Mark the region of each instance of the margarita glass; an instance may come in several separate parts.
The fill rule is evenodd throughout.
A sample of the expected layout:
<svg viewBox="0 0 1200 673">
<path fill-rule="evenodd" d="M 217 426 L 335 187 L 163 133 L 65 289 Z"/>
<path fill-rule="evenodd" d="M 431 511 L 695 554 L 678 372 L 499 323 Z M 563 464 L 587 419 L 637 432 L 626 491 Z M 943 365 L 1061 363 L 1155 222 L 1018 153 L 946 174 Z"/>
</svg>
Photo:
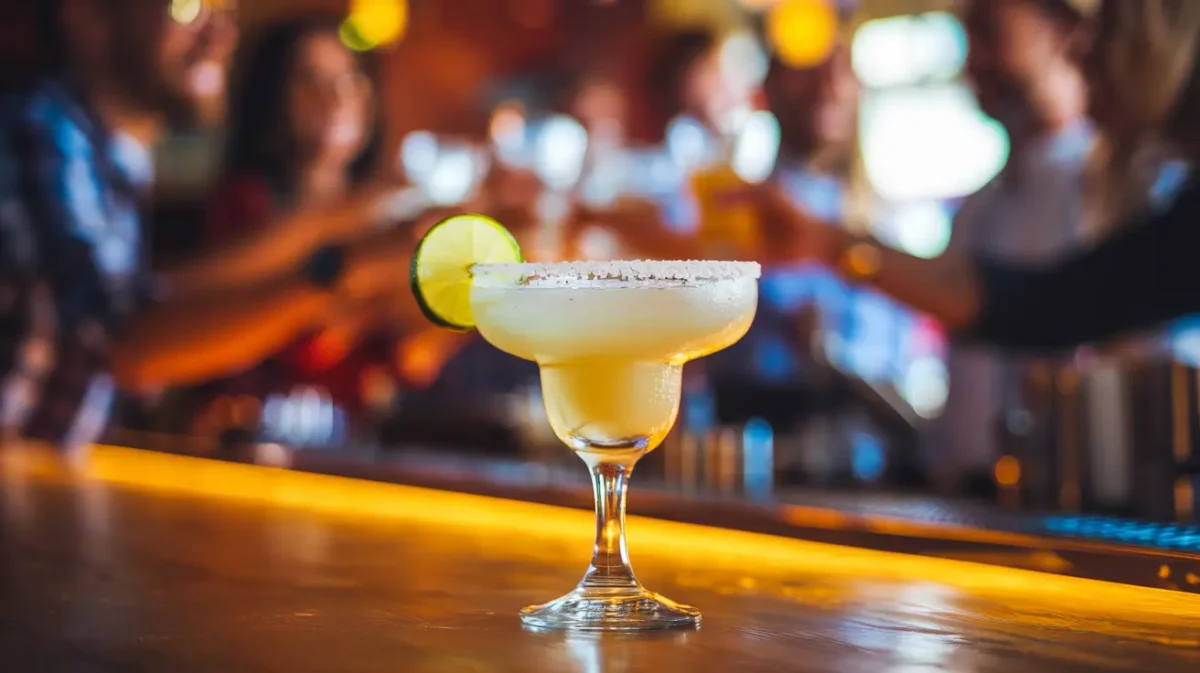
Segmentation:
<svg viewBox="0 0 1200 673">
<path fill-rule="evenodd" d="M 594 630 L 659 628 L 699 624 L 700 612 L 645 590 L 635 577 L 628 556 L 624 532 L 626 483 L 638 459 L 658 446 L 674 424 L 680 404 L 682 365 L 725 348 L 739 340 L 747 332 L 756 311 L 759 264 L 734 262 L 637 262 L 576 262 L 553 264 L 475 264 L 469 303 L 479 332 L 493 345 L 509 354 L 539 363 L 545 408 L 555 434 L 582 458 L 591 470 L 597 518 L 596 539 L 591 565 L 575 591 L 544 605 L 524 608 L 522 620 L 533 627 Z"/>
</svg>

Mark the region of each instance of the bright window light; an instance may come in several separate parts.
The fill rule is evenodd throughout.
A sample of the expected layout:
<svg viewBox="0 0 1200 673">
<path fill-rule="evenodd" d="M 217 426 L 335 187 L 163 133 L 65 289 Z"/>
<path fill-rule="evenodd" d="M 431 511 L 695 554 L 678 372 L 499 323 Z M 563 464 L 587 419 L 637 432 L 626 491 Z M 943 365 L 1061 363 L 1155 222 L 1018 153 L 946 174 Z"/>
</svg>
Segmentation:
<svg viewBox="0 0 1200 673">
<path fill-rule="evenodd" d="M 861 140 L 864 162 L 869 180 L 882 197 L 891 201 L 909 201 L 953 198 L 975 192 L 994 177 L 1006 162 L 1009 150 L 1007 137 L 1000 125 L 979 112 L 971 93 L 962 84 L 948 84 L 941 86 L 875 91 L 864 94 L 860 124 Z"/>
<path fill-rule="evenodd" d="M 852 61 L 855 72 L 865 86 L 875 88 L 912 85 L 924 82 L 949 80 L 957 76 L 964 66 L 967 53 L 967 43 L 964 30 L 956 17 L 944 12 L 933 12 L 914 16 L 901 16 L 875 20 L 863 24 L 855 34 L 852 44 Z"/>
</svg>

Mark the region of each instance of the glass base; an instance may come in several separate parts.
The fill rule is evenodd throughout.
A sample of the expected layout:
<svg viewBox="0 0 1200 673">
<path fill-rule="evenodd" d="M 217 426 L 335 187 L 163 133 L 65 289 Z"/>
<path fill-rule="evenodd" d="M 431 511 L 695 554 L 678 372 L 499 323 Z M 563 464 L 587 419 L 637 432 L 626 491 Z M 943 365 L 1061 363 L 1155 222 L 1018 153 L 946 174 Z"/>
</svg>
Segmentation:
<svg viewBox="0 0 1200 673">
<path fill-rule="evenodd" d="M 563 629 L 583 631 L 623 631 L 697 627 L 701 620 L 700 611 L 693 607 L 679 604 L 640 587 L 615 589 L 609 588 L 586 588 L 581 586 L 565 596 L 545 604 L 521 609 L 521 619 L 526 625 L 541 629 Z"/>
</svg>

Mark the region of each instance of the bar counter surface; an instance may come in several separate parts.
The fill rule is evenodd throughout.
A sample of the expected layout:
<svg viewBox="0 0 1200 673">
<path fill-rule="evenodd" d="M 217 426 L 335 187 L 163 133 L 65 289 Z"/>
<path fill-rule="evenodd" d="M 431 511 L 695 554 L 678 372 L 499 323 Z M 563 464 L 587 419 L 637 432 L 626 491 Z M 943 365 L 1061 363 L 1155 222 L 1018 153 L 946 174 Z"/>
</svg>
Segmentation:
<svg viewBox="0 0 1200 673">
<path fill-rule="evenodd" d="M 810 671 L 844 673 L 1150 671 L 1200 671 L 1200 596 L 954 560 L 918 557 L 641 518 L 629 522 L 630 547 L 640 579 L 649 587 L 704 611 L 700 630 L 600 635 L 525 631 L 516 616 L 520 607 L 558 597 L 576 583 L 589 558 L 593 521 L 588 512 L 522 502 L 100 446 L 83 465 L 69 466 L 25 451 L 0 451 L 0 670 L 5 673 L 392 672 Z"/>
</svg>

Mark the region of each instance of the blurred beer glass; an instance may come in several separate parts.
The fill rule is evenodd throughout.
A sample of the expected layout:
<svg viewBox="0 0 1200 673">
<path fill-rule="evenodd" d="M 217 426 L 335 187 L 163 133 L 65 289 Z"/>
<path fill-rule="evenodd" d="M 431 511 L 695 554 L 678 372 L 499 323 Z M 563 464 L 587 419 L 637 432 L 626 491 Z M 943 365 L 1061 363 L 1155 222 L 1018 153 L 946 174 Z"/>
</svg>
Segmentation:
<svg viewBox="0 0 1200 673">
<path fill-rule="evenodd" d="M 708 255 L 715 259 L 752 259 L 761 247 L 762 240 L 757 209 L 750 197 L 750 186 L 729 164 L 719 164 L 712 167 L 700 169 L 691 177 L 691 186 L 699 208 L 699 233 Z"/>
</svg>

